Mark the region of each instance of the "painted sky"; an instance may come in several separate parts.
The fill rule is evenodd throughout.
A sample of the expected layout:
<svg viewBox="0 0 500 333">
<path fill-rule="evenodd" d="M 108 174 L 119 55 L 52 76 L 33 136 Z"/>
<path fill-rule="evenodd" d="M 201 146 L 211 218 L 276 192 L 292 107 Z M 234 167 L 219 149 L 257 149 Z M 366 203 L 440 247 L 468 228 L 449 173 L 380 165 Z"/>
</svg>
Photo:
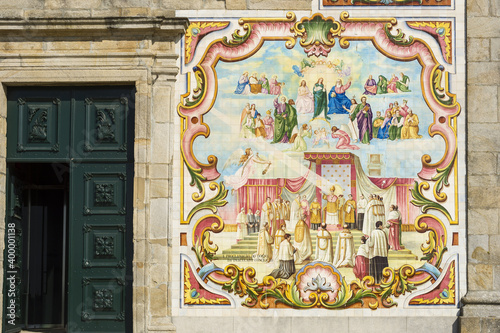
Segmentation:
<svg viewBox="0 0 500 333">
<path fill-rule="evenodd" d="M 273 100 L 277 96 L 261 94 L 240 95 L 234 94 L 238 80 L 243 72 L 257 73 L 259 77 L 264 72 L 269 80 L 274 75 L 278 75 L 278 81 L 286 83 L 282 92 L 287 98 L 296 100 L 298 87 L 301 80 L 306 79 L 308 87 L 312 89 L 318 77 L 324 78 L 328 92 L 337 79 L 341 78 L 346 82 L 349 78 L 353 83 L 346 93 L 349 98 L 355 97 L 359 102 L 368 76 L 372 75 L 377 80 L 378 75 L 383 75 L 389 80 L 392 74 L 401 77 L 400 73 L 403 72 L 410 77 L 410 92 L 369 96 L 368 101 L 371 105 L 375 117 L 377 111 L 385 112 L 391 102 L 398 101 L 401 106 L 404 99 L 408 100 L 408 106 L 418 115 L 420 122 L 419 134 L 423 135 L 423 139 L 394 141 L 374 139 L 370 145 L 357 144 L 361 149 L 356 151 L 340 150 L 334 148 L 337 140 L 329 137 L 330 149 L 325 143 L 312 148 L 312 139 L 306 139 L 308 151 L 351 152 L 360 157 L 363 167 L 366 173 L 369 154 L 381 154 L 383 166 L 381 177 L 414 177 L 421 169 L 421 156 L 428 153 L 435 162 L 442 156 L 445 148 L 444 140 L 438 136 L 431 138 L 428 133 L 428 128 L 433 119 L 433 115 L 423 99 L 420 86 L 421 67 L 417 61 L 407 62 L 397 62 L 386 57 L 376 50 L 370 41 L 353 41 L 348 49 L 342 49 L 336 44 L 327 58 L 308 58 L 298 43 L 293 50 L 286 49 L 284 41 L 276 41 L 266 43 L 255 55 L 248 59 L 234 63 L 219 62 L 216 67 L 219 87 L 217 98 L 213 108 L 203 119 L 211 128 L 210 137 L 206 139 L 202 137 L 196 139 L 194 149 L 196 155 L 202 162 L 210 155 L 216 155 L 219 159 L 218 169 L 224 176 L 236 172 L 237 166 L 226 163 L 231 158 L 237 158 L 240 150 L 250 147 L 262 157 L 273 161 L 273 165 L 266 178 L 283 177 L 295 177 L 301 174 L 304 168 L 303 153 L 283 152 L 290 144 L 272 144 L 268 141 L 258 139 L 240 139 L 240 122 L 242 110 L 247 103 L 256 104 L 256 108 L 264 117 L 267 110 L 274 111 Z M 304 77 L 299 77 L 292 68 L 295 64 L 298 68 L 303 59 L 310 61 L 324 61 L 338 65 L 343 62 L 344 73 L 339 74 L 326 65 L 319 65 L 314 68 L 307 68 L 304 72 Z M 314 126 L 324 126 L 327 130 L 334 125 L 338 127 L 348 122 L 347 115 L 335 115 L 329 123 L 315 121 Z M 312 114 L 299 115 L 299 126 L 305 123 L 311 124 Z M 350 75 L 344 75 L 350 71 Z"/>
</svg>

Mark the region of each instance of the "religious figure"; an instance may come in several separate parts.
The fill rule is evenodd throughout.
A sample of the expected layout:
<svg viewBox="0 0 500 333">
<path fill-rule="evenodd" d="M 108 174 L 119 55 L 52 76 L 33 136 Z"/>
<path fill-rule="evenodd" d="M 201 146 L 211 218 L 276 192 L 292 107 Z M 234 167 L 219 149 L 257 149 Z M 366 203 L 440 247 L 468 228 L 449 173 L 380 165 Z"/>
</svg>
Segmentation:
<svg viewBox="0 0 500 333">
<path fill-rule="evenodd" d="M 370 74 L 364 86 L 365 89 L 364 94 L 365 95 L 376 95 L 377 91 L 377 84 L 375 80 L 373 78 Z"/>
<path fill-rule="evenodd" d="M 273 252 L 273 258 L 274 266 L 278 268 L 279 262 L 279 258 L 278 260 L 279 254 L 279 249 L 282 242 L 285 238 L 285 234 L 286 234 L 284 225 L 280 227 L 280 228 L 275 231 L 275 234 L 273 238 L 274 239 Z"/>
<path fill-rule="evenodd" d="M 277 77 L 278 79 L 277 75 L 273 75 L 271 79 L 269 80 L 270 90 L 270 94 L 275 95 L 280 95 L 282 92 L 282 86 L 286 84 L 284 83 L 278 82 Z"/>
<path fill-rule="evenodd" d="M 281 243 L 279 247 L 278 259 L 279 261 L 279 268 L 272 271 L 270 275 L 277 279 L 278 278 L 287 279 L 295 273 L 294 254 L 296 250 L 290 242 L 291 236 L 290 234 L 285 234 L 284 239 Z"/>
<path fill-rule="evenodd" d="M 270 197 L 267 197 L 266 200 L 263 205 L 261 211 L 261 223 L 260 228 L 262 229 L 263 225 L 268 224 L 271 235 L 276 232 L 276 228 L 275 227 L 273 231 L 273 226 L 272 221 L 274 221 L 274 213 Z"/>
<path fill-rule="evenodd" d="M 295 260 L 296 264 L 301 264 L 311 256 L 313 252 L 312 247 L 312 243 L 310 235 L 310 231 L 308 226 L 303 219 L 299 219 L 299 220 L 295 228 L 294 239 L 294 246 L 297 250 Z"/>
<path fill-rule="evenodd" d="M 293 131 L 297 125 L 297 115 L 295 107 L 293 105 L 293 100 L 290 100 L 289 103 L 286 103 L 286 97 L 282 96 L 279 103 L 277 97 L 274 101 L 274 105 L 275 109 L 274 116 L 275 118 L 274 139 L 272 143 L 288 143 Z"/>
<path fill-rule="evenodd" d="M 270 90 L 269 80 L 266 78 L 266 74 L 264 73 L 262 74 L 261 75 L 261 79 L 260 77 L 259 83 L 261 86 L 261 93 L 264 94 L 269 94 Z"/>
<path fill-rule="evenodd" d="M 389 128 L 389 140 L 395 141 L 393 140 L 401 139 L 401 135 L 402 129 L 404 123 L 404 119 L 400 114 L 397 110 L 391 121 L 391 124 Z"/>
<path fill-rule="evenodd" d="M 297 111 L 299 114 L 303 114 L 310 113 L 314 112 L 314 97 L 313 95 L 307 86 L 306 80 L 302 80 L 298 89 L 298 93 L 296 101 Z"/>
<path fill-rule="evenodd" d="M 376 115 L 376 116 L 373 121 L 373 138 L 378 138 L 378 132 L 380 128 L 381 128 L 384 121 L 384 117 L 381 116 L 381 112 L 377 110 Z"/>
<path fill-rule="evenodd" d="M 333 261 L 333 265 L 338 268 L 343 267 L 353 267 L 355 259 L 355 253 L 354 242 L 353 237 L 349 229 L 347 224 L 344 224 L 343 229 L 339 234 L 338 237 L 335 253 Z"/>
<path fill-rule="evenodd" d="M 256 232 L 260 230 L 261 223 L 259 222 L 261 221 L 260 210 L 256 210 L 254 214 L 254 219 L 255 223 L 254 232 Z"/>
<path fill-rule="evenodd" d="M 258 137 L 265 138 L 266 138 L 267 133 L 266 135 L 265 125 L 261 117 L 260 113 L 257 113 L 257 116 L 256 116 L 254 128 L 255 132 L 255 137 L 260 138 Z"/>
<path fill-rule="evenodd" d="M 313 201 L 310 206 L 310 217 L 311 229 L 316 230 L 318 230 L 318 228 L 321 223 L 321 204 L 318 202 L 317 197 L 314 197 Z"/>
<path fill-rule="evenodd" d="M 271 116 L 271 111 L 269 110 L 267 111 L 266 112 L 266 117 L 264 117 L 263 121 L 265 128 L 266 136 L 264 137 L 268 140 L 272 140 L 274 136 L 274 120 Z"/>
<path fill-rule="evenodd" d="M 302 213 L 301 202 L 301 197 L 302 196 L 298 195 L 297 196 L 291 204 L 290 221 L 290 222 L 287 226 L 287 230 L 289 230 L 293 232 L 297 223 L 300 218 Z"/>
<path fill-rule="evenodd" d="M 242 111 L 240 121 L 240 129 L 241 127 L 241 126 L 244 122 L 247 116 L 249 110 L 251 113 L 251 108 L 250 103 L 247 103 Z"/>
<path fill-rule="evenodd" d="M 272 205 L 273 206 L 274 216 L 275 221 L 274 222 L 275 227 L 276 225 L 276 230 L 281 228 L 283 219 L 281 207 L 279 198 L 276 198 Z"/>
<path fill-rule="evenodd" d="M 355 263 L 353 271 L 356 277 L 361 280 L 366 276 L 369 275 L 369 248 L 367 243 L 366 245 L 367 240 L 365 236 L 361 236 L 361 244 L 359 248 L 355 259 Z"/>
<path fill-rule="evenodd" d="M 357 121 L 355 118 L 351 118 L 352 115 L 356 109 L 358 105 L 355 99 L 353 97 L 351 100 L 351 105 L 350 109 L 345 108 L 345 106 L 343 106 L 349 113 L 349 120 L 348 125 L 349 133 L 348 133 L 353 142 L 358 142 L 359 134 L 359 130 L 358 126 Z"/>
<path fill-rule="evenodd" d="M 389 130 L 391 123 L 392 117 L 393 103 L 390 103 L 388 109 L 386 109 L 383 122 L 377 133 L 377 138 L 380 139 L 387 139 L 389 136 Z"/>
<path fill-rule="evenodd" d="M 328 120 L 330 119 L 327 115 L 327 101 L 326 90 L 323 83 L 323 78 L 319 78 L 313 89 L 314 99 L 314 112 L 313 119 L 319 116 L 323 113 L 324 114 L 324 118 Z"/>
<path fill-rule="evenodd" d="M 370 104 L 368 104 L 366 96 L 361 96 L 361 104 L 358 105 L 350 117 L 351 121 L 357 120 L 358 127 L 359 131 L 359 141 L 366 144 L 369 144 L 373 137 L 372 134 L 372 112 Z"/>
<path fill-rule="evenodd" d="M 398 77 L 395 76 L 395 74 L 392 74 L 391 80 L 389 82 L 387 86 L 387 92 L 390 93 L 397 93 L 397 82 L 399 81 Z"/>
<path fill-rule="evenodd" d="M 315 255 L 315 261 L 321 261 L 325 262 L 332 263 L 333 259 L 333 253 L 332 236 L 327 229 L 327 225 L 323 222 L 320 229 L 317 234 L 317 243 Z"/>
<path fill-rule="evenodd" d="M 257 252 L 252 255 L 253 262 L 254 261 L 269 262 L 272 258 L 272 248 L 273 240 L 269 232 L 269 226 L 266 222 L 259 232 L 258 239 Z"/>
<path fill-rule="evenodd" d="M 330 190 L 330 194 L 328 195 L 323 195 L 323 199 L 327 201 L 326 207 L 324 209 L 324 215 L 323 213 L 325 223 L 328 225 L 335 225 L 339 224 L 338 207 L 338 197 L 334 194 L 335 189 L 334 185 Z"/>
<path fill-rule="evenodd" d="M 301 217 L 307 225 L 309 228 L 310 226 L 310 218 L 309 203 L 305 195 L 302 198 L 300 206 L 301 206 Z"/>
<path fill-rule="evenodd" d="M 250 89 L 251 93 L 256 94 L 260 93 L 262 89 L 261 85 L 257 77 L 257 73 L 255 72 L 249 77 L 249 81 Z"/>
<path fill-rule="evenodd" d="M 383 75 L 379 75 L 379 80 L 377 84 L 377 94 L 386 94 L 387 92 L 387 88 L 388 84 L 387 80 Z"/>
<path fill-rule="evenodd" d="M 257 227 L 255 225 L 255 217 L 251 209 L 248 209 L 247 216 L 247 233 L 248 235 L 252 233 L 257 231 Z"/>
<path fill-rule="evenodd" d="M 348 200 L 345 202 L 344 207 L 345 217 L 344 222 L 348 225 L 351 230 L 355 227 L 356 219 L 355 221 L 356 213 L 355 215 L 356 209 L 356 203 L 353 199 L 352 194 L 348 194 Z"/>
<path fill-rule="evenodd" d="M 375 223 L 378 221 L 385 221 L 385 208 L 383 203 L 381 199 L 378 195 L 370 195 L 365 212 L 364 220 L 363 225 L 362 231 L 364 235 L 370 236 L 372 231 L 375 229 Z"/>
<path fill-rule="evenodd" d="M 338 143 L 337 141 L 336 148 L 339 149 L 348 149 L 359 150 L 360 148 L 354 145 L 349 144 L 351 143 L 349 135 L 345 132 L 339 129 L 335 126 L 333 126 L 331 130 L 332 130 L 332 134 L 331 135 L 333 139 L 338 138 Z"/>
<path fill-rule="evenodd" d="M 315 137 L 313 141 L 313 147 L 314 147 L 321 142 L 327 144 L 328 148 L 330 148 L 330 145 L 328 139 L 327 133 L 325 128 L 321 128 L 320 130 L 316 130 L 314 131 Z"/>
<path fill-rule="evenodd" d="M 402 235 L 401 228 L 402 221 L 401 214 L 398 209 L 398 205 L 390 205 L 390 211 L 388 215 L 387 223 L 387 227 L 389 228 L 388 242 L 391 250 L 400 250 L 405 248 L 402 246 L 402 242 L 401 235 Z"/>
<path fill-rule="evenodd" d="M 236 191 L 247 183 L 249 178 L 252 174 L 254 170 L 256 164 L 263 164 L 268 166 L 262 171 L 262 175 L 266 173 L 272 163 L 259 157 L 258 152 L 254 155 L 251 148 L 247 148 L 244 153 L 239 159 L 239 163 L 238 164 L 239 168 L 234 175 L 230 175 L 223 177 L 227 185 L 233 188 L 232 192 Z M 231 156 L 225 164 L 231 164 L 234 160 Z"/>
<path fill-rule="evenodd" d="M 255 136 L 254 131 L 255 131 L 254 127 L 255 127 L 254 119 L 251 115 L 251 114 L 250 110 L 248 110 L 246 116 L 241 124 L 240 137 L 243 138 L 254 138 Z"/>
<path fill-rule="evenodd" d="M 367 202 L 363 194 L 361 194 L 359 199 L 357 203 L 357 211 L 358 213 L 357 218 L 356 229 L 361 230 L 363 230 L 363 224 L 365 212 L 365 209 L 367 205 Z"/>
<path fill-rule="evenodd" d="M 368 240 L 369 250 L 369 271 L 370 275 L 374 277 L 376 283 L 380 283 L 382 279 L 383 275 L 383 269 L 388 266 L 388 242 L 386 233 L 383 230 L 383 224 L 381 221 L 377 221 L 375 226 L 377 227 L 372 231 Z"/>
<path fill-rule="evenodd" d="M 238 82 L 237 87 L 234 93 L 236 94 L 247 95 L 251 92 L 250 91 L 248 72 L 244 72 L 242 76 L 240 78 Z"/>
<path fill-rule="evenodd" d="M 342 193 L 338 197 L 338 208 L 339 220 L 339 224 L 342 225 L 344 224 L 344 205 L 346 200 L 345 199 Z"/>
<path fill-rule="evenodd" d="M 348 113 L 343 106 L 348 109 L 349 109 L 351 105 L 351 101 L 345 94 L 346 90 L 352 85 L 350 79 L 347 84 L 343 85 L 342 83 L 342 79 L 338 79 L 335 85 L 331 89 L 329 93 L 328 114 L 346 114 Z"/>
<path fill-rule="evenodd" d="M 295 139 L 293 143 L 293 147 L 283 151 L 287 151 L 302 152 L 306 150 L 307 150 L 307 144 L 304 138 L 306 137 L 311 138 L 312 134 L 312 127 L 307 125 L 308 124 L 303 124 L 299 130 L 299 132 L 295 137 Z"/>
<path fill-rule="evenodd" d="M 404 124 L 401 131 L 401 139 L 417 139 L 422 138 L 422 136 L 418 134 L 419 130 L 419 120 L 417 115 L 413 113 L 412 109 L 408 109 L 408 114 L 404 120 Z"/>
<path fill-rule="evenodd" d="M 237 227 L 237 231 L 236 242 L 238 242 L 248 235 L 247 230 L 247 217 L 245 213 L 245 208 L 241 208 L 240 213 L 238 213 L 236 220 Z"/>
<path fill-rule="evenodd" d="M 410 92 L 409 85 L 410 80 L 409 77 L 402 72 L 401 73 L 401 80 L 397 81 L 396 85 L 398 90 L 402 92 Z"/>
</svg>

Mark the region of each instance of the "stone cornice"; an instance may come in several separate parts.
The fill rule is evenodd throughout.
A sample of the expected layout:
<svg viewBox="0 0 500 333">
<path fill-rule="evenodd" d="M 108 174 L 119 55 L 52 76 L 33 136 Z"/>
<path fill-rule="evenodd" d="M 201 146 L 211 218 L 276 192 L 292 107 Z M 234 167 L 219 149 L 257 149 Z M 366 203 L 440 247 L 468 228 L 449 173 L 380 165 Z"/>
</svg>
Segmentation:
<svg viewBox="0 0 500 333">
<path fill-rule="evenodd" d="M 56 36 L 84 36 L 93 37 L 91 36 L 122 35 L 126 36 L 141 35 L 156 36 L 160 37 L 173 36 L 184 33 L 189 24 L 188 18 L 162 17 L 110 17 L 108 18 L 32 18 L 24 20 L 0 19 L 0 34 L 4 35 L 31 36 L 35 35 Z"/>
</svg>

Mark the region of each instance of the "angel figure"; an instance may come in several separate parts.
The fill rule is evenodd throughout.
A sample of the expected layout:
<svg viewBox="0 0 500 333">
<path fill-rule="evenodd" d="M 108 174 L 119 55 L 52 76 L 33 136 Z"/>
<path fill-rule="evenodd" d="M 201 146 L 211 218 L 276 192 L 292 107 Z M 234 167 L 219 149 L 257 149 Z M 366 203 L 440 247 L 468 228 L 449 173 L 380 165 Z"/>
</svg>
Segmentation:
<svg viewBox="0 0 500 333">
<path fill-rule="evenodd" d="M 224 177 L 226 184 L 232 187 L 232 194 L 247 183 L 255 168 L 255 164 L 263 164 L 268 166 L 262 171 L 263 175 L 267 173 L 272 163 L 272 162 L 261 158 L 257 153 L 254 154 L 251 148 L 246 148 L 244 152 L 240 149 L 236 151 L 232 154 L 224 165 L 224 170 L 227 166 L 236 164 L 240 167 L 234 175 L 229 175 Z"/>
</svg>

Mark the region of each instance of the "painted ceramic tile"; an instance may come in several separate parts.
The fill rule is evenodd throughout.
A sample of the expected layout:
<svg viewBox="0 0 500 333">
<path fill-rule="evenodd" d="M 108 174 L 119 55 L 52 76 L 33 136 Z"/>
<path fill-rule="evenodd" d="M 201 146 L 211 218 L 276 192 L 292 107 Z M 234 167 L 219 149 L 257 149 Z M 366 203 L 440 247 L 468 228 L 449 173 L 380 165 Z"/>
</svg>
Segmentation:
<svg viewBox="0 0 500 333">
<path fill-rule="evenodd" d="M 176 255 L 180 256 L 178 305 L 182 311 L 216 305 L 222 308 L 270 309 L 274 308 L 343 310 L 349 308 L 384 309 L 388 308 L 415 309 L 442 307 L 456 311 L 464 281 L 457 268 L 463 263 L 465 229 L 459 228 L 463 199 L 458 199 L 464 176 L 457 166 L 463 157 L 457 136 L 464 137 L 457 97 L 449 86 L 450 78 L 462 93 L 463 79 L 457 76 L 454 46 L 454 19 L 384 18 L 358 18 L 347 13 L 300 15 L 290 12 L 283 17 L 194 20 L 184 41 L 183 71 L 186 75 L 178 108 L 178 148 L 179 222 L 173 231 L 182 241 Z"/>
</svg>

